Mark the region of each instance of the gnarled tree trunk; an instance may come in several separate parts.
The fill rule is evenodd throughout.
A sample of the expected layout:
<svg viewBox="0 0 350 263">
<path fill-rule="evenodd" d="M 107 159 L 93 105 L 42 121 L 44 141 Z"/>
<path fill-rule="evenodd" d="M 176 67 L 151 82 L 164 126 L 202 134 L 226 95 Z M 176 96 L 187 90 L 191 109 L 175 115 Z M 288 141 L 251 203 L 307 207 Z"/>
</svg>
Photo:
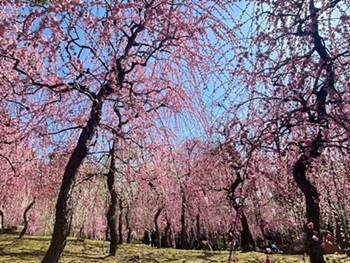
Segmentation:
<svg viewBox="0 0 350 263">
<path fill-rule="evenodd" d="M 19 239 L 21 239 L 25 234 L 28 228 L 28 220 L 27 215 L 28 213 L 35 203 L 35 198 L 36 200 L 35 196 L 33 199 L 26 208 L 23 215 L 24 225 L 24 227 L 20 233 L 20 234 L 18 238 Z"/>
</svg>

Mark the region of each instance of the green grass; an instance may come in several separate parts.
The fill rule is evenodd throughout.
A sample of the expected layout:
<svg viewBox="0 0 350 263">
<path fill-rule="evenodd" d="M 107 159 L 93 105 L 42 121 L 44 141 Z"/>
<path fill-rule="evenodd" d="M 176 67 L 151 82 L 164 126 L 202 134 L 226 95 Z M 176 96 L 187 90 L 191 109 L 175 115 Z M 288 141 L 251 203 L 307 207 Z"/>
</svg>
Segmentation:
<svg viewBox="0 0 350 263">
<path fill-rule="evenodd" d="M 199 263 L 204 262 L 227 262 L 228 256 L 228 252 L 224 251 L 217 251 L 213 252 L 193 250 L 157 249 L 141 244 L 124 244 L 119 247 L 117 257 L 105 257 L 108 253 L 108 242 L 87 240 L 83 242 L 70 238 L 63 255 L 61 262 L 67 263 L 70 262 L 78 263 L 103 262 L 107 263 L 118 262 L 163 262 Z M 40 262 L 49 244 L 49 238 L 37 236 L 25 236 L 22 240 L 18 240 L 16 235 L 4 234 L 0 234 L 0 263 L 15 263 L 19 262 L 34 263 Z M 253 252 L 251 253 L 235 253 L 236 262 L 246 263 L 261 262 L 266 256 L 261 253 Z M 289 263 L 308 262 L 308 260 L 304 261 L 302 256 L 280 255 L 271 255 L 272 263 Z M 326 255 L 327 262 L 336 263 L 341 263 L 350 262 L 350 258 L 346 258 L 345 255 Z"/>
</svg>

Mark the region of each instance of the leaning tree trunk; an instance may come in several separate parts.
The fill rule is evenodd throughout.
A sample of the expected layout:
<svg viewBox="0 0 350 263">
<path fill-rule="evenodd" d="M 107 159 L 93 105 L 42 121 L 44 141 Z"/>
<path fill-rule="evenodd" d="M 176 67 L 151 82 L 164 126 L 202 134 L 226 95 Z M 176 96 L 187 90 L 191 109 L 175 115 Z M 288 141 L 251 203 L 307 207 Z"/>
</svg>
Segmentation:
<svg viewBox="0 0 350 263">
<path fill-rule="evenodd" d="M 107 224 L 108 230 L 110 237 L 110 241 L 109 256 L 115 256 L 116 254 L 118 241 L 117 224 L 117 199 L 118 197 L 115 185 L 115 149 L 115 142 L 114 140 L 112 148 L 110 152 L 110 159 L 111 157 L 109 172 L 106 174 L 107 178 L 107 185 L 110 196 L 110 202 L 107 214 Z"/>
<path fill-rule="evenodd" d="M 161 246 L 161 237 L 159 229 L 158 220 L 161 213 L 164 207 L 160 207 L 157 211 L 154 217 L 155 233 L 155 240 L 157 248 L 160 248 Z"/>
<path fill-rule="evenodd" d="M 99 92 L 95 97 L 92 106 L 89 118 L 79 137 L 78 141 L 71 155 L 65 168 L 63 177 L 56 205 L 56 214 L 52 238 L 47 252 L 41 263 L 58 263 L 60 257 L 66 244 L 66 240 L 69 233 L 69 220 L 72 208 L 69 205 L 69 201 L 73 188 L 73 184 L 80 166 L 83 162 L 88 153 L 88 148 L 91 141 L 101 120 L 102 108 L 104 99 L 114 91 L 107 85 L 101 87 Z"/>
<path fill-rule="evenodd" d="M 35 203 L 35 198 L 36 200 L 35 196 L 33 199 L 26 208 L 23 215 L 24 225 L 24 226 L 18 238 L 19 239 L 21 239 L 25 234 L 28 228 L 28 219 L 27 217 L 28 213 Z"/>
</svg>

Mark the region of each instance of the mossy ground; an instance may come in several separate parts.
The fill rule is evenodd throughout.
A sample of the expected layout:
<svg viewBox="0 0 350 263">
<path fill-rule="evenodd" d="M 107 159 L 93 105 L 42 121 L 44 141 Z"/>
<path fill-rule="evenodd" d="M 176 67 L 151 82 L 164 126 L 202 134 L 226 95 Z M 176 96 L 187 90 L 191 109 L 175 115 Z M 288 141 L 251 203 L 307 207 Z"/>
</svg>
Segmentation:
<svg viewBox="0 0 350 263">
<path fill-rule="evenodd" d="M 157 249 L 141 244 L 122 244 L 118 250 L 118 256 L 113 258 L 105 256 L 108 254 L 108 242 L 87 240 L 83 242 L 73 239 L 69 239 L 61 261 L 65 263 L 71 262 L 78 263 L 102 262 L 106 263 L 119 262 L 179 262 L 183 263 L 218 262 L 227 262 L 228 256 L 228 252 L 224 251 L 220 252 L 214 252 L 191 250 L 161 249 Z M 22 240 L 18 240 L 16 235 L 4 234 L 0 234 L 0 263 L 15 263 L 24 262 L 33 263 L 40 262 L 49 244 L 49 238 L 37 236 L 25 236 Z M 236 262 L 247 262 L 245 263 L 261 262 L 265 258 L 265 254 L 253 252 L 254 253 L 235 253 Z M 308 262 L 308 260 L 304 260 L 302 256 L 280 255 L 272 255 L 271 258 L 274 263 L 280 263 L 284 262 L 289 263 Z M 350 262 L 350 258 L 346 258 L 345 255 L 326 255 L 327 262 L 338 263 Z"/>
</svg>

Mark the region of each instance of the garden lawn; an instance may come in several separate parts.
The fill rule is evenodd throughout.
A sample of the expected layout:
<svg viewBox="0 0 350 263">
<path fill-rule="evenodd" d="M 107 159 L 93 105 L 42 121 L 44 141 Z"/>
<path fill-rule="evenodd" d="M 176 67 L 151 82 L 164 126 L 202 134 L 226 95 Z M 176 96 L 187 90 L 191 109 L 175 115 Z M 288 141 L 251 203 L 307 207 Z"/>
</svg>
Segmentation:
<svg viewBox="0 0 350 263">
<path fill-rule="evenodd" d="M 70 262 L 78 263 L 103 262 L 107 263 L 118 262 L 179 262 L 183 263 L 218 262 L 227 262 L 228 256 L 228 251 L 213 251 L 215 252 L 192 250 L 162 249 L 157 249 L 141 244 L 124 244 L 119 247 L 116 257 L 107 257 L 109 243 L 105 241 L 95 241 L 91 240 L 79 241 L 73 238 L 70 238 L 64 252 L 61 262 L 67 263 Z M 17 239 L 17 235 L 7 234 L 0 234 L 0 263 L 14 263 L 18 262 L 33 263 L 38 263 L 44 255 L 49 244 L 49 237 L 33 236 L 26 236 L 21 240 Z M 235 253 L 236 262 L 247 262 L 245 263 L 261 262 L 266 256 L 261 253 L 254 252 L 250 253 Z M 308 262 L 308 260 L 304 261 L 303 256 L 281 255 L 271 255 L 272 263 L 280 263 L 284 262 L 289 263 Z M 350 258 L 348 258 L 344 255 L 326 255 L 327 262 L 336 263 L 350 262 Z"/>
</svg>

